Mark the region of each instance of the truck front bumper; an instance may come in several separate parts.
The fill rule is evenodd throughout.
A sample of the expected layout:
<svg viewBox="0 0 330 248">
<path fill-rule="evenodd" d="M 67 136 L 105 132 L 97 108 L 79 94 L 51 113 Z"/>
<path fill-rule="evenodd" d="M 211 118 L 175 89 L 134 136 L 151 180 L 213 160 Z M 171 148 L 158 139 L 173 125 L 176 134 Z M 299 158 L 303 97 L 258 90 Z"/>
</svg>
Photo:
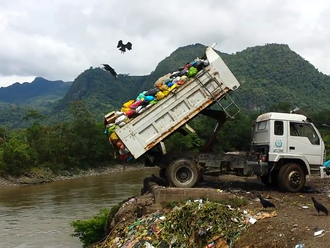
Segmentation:
<svg viewBox="0 0 330 248">
<path fill-rule="evenodd" d="M 257 161 L 247 161 L 247 166 L 252 170 L 255 175 L 260 176 L 264 176 L 268 174 L 268 164 L 267 162 Z"/>
</svg>

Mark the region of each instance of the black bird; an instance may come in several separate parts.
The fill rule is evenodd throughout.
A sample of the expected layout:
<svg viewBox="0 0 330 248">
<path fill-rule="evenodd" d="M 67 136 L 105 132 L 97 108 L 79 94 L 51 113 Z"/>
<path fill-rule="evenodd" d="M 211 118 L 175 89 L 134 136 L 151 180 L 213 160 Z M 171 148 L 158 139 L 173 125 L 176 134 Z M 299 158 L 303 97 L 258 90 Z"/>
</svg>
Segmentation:
<svg viewBox="0 0 330 248">
<path fill-rule="evenodd" d="M 161 186 L 168 187 L 169 185 L 168 181 L 166 179 L 159 177 L 158 177 L 153 174 L 152 175 L 153 181 L 159 185 Z"/>
<path fill-rule="evenodd" d="M 327 208 L 316 200 L 314 199 L 316 198 L 312 197 L 311 198 L 314 204 L 315 209 L 317 210 L 318 214 L 318 216 L 320 211 L 326 213 L 324 214 L 328 215 L 328 211 Z"/>
<path fill-rule="evenodd" d="M 259 195 L 258 196 L 259 200 L 260 198 L 260 203 L 262 204 L 264 208 L 268 208 L 273 207 L 275 208 L 275 205 L 269 201 L 261 197 L 263 196 Z"/>
<path fill-rule="evenodd" d="M 118 77 L 118 76 L 114 69 L 107 64 L 102 64 L 104 69 L 110 72 L 115 78 L 115 81 Z"/>
<path fill-rule="evenodd" d="M 126 49 L 131 50 L 132 48 L 132 43 L 130 42 L 125 43 L 127 44 L 123 44 L 122 40 L 119 40 L 117 47 L 122 53 L 126 52 Z"/>
</svg>

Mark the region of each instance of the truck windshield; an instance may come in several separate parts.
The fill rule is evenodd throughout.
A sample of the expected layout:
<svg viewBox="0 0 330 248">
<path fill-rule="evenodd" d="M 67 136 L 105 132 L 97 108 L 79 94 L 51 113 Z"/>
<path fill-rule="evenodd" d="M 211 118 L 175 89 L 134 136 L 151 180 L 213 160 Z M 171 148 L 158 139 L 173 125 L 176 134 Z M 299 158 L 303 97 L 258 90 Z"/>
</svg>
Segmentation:
<svg viewBox="0 0 330 248">
<path fill-rule="evenodd" d="M 314 129 L 312 125 L 305 123 L 292 123 L 291 121 L 290 126 L 290 136 L 298 136 L 307 137 L 311 143 L 315 145 L 319 145 L 320 143 L 320 139 Z"/>
</svg>

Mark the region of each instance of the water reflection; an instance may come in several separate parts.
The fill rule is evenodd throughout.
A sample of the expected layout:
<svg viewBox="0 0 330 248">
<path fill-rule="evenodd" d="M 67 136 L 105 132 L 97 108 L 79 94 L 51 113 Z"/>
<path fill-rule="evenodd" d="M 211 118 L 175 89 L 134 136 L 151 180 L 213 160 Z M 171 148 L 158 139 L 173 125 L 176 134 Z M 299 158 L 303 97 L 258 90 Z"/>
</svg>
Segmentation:
<svg viewBox="0 0 330 248">
<path fill-rule="evenodd" d="M 81 247 L 81 243 L 78 239 L 69 237 L 73 230 L 69 225 L 72 220 L 82 219 L 86 219 L 97 213 L 101 208 L 108 207 L 133 195 L 139 195 L 143 178 L 153 173 L 157 173 L 158 168 L 149 169 L 111 174 L 50 183 L 48 184 L 16 187 L 0 189 L 0 247 L 9 248 L 14 247 L 27 248 L 48 247 L 52 248 L 63 247 Z"/>
</svg>

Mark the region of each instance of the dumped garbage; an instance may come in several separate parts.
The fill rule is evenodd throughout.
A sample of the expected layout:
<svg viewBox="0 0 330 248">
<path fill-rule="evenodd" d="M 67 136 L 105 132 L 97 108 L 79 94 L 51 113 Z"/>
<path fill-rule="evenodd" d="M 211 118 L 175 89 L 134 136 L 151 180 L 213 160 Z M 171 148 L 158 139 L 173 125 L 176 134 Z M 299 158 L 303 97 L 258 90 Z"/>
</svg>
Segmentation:
<svg viewBox="0 0 330 248">
<path fill-rule="evenodd" d="M 165 248 L 172 247 L 188 247 L 186 248 L 201 247 L 228 248 L 233 246 L 234 243 L 240 235 L 250 224 L 248 220 L 252 218 L 256 219 L 254 220 L 277 216 L 275 211 L 269 214 L 264 213 L 254 214 L 251 212 L 230 206 L 231 205 L 200 199 L 195 200 L 189 200 L 183 203 L 176 205 L 170 210 L 162 212 L 158 211 L 154 213 L 143 216 L 111 230 L 109 234 L 104 241 L 93 246 L 94 248 L 117 247 L 161 247 Z"/>
<path fill-rule="evenodd" d="M 194 77 L 199 71 L 209 65 L 209 63 L 207 59 L 196 58 L 196 59 L 187 64 L 176 71 L 172 73 L 169 73 L 159 78 L 155 83 L 153 88 L 139 93 L 135 99 L 131 99 L 124 103 L 120 109 L 112 111 L 105 115 L 104 119 L 105 131 L 104 133 L 108 135 L 109 142 L 117 151 L 118 158 L 129 163 L 133 158 L 130 152 L 116 134 L 115 130 L 124 126 L 131 120 L 151 108 L 160 101 L 168 96 L 171 92 L 175 92 L 178 88 L 187 83 L 188 84 L 190 79 Z"/>
<path fill-rule="evenodd" d="M 319 236 L 325 233 L 325 230 L 321 229 L 323 230 L 319 230 L 315 232 L 314 231 L 314 236 Z"/>
</svg>

